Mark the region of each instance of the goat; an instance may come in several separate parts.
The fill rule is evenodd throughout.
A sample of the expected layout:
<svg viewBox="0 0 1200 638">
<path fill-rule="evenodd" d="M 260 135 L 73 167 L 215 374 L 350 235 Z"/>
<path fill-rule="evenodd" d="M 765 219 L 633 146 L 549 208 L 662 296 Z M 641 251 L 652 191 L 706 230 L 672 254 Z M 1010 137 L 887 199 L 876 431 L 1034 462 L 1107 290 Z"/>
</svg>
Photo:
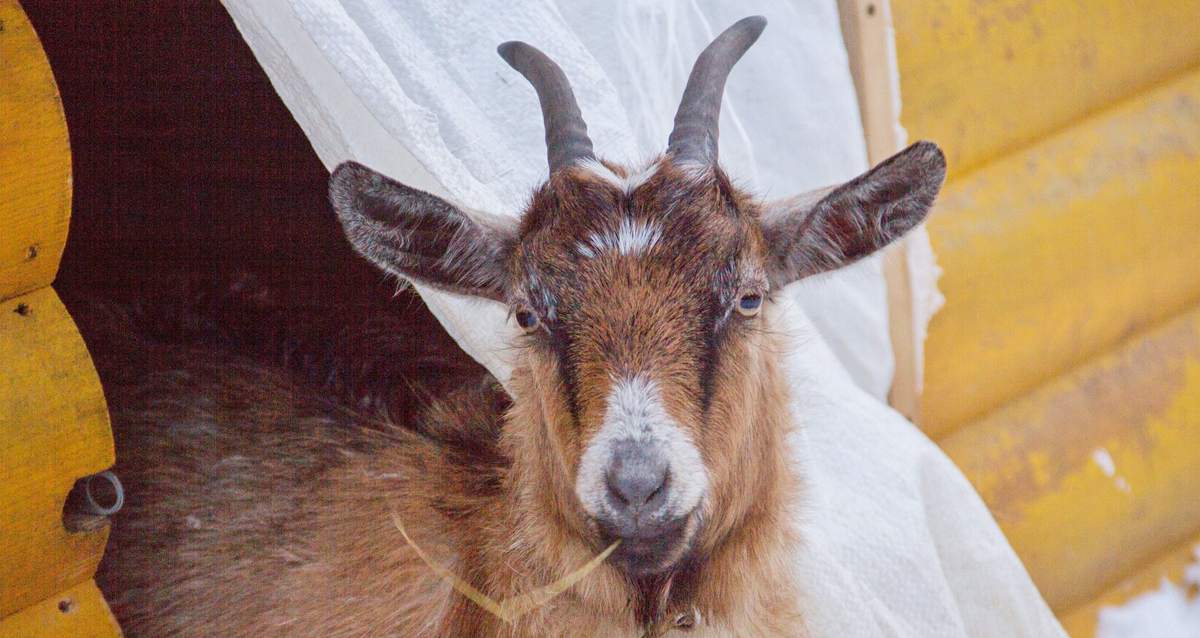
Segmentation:
<svg viewBox="0 0 1200 638">
<path fill-rule="evenodd" d="M 790 282 L 854 262 L 892 242 L 924 220 L 945 178 L 945 159 L 935 144 L 921 141 L 847 183 L 780 202 L 763 202 L 735 187 L 717 163 L 718 117 L 726 77 L 766 24 L 753 16 L 734 24 L 703 50 L 690 75 L 665 154 L 636 170 L 597 160 L 571 88 L 559 66 L 527 43 L 504 43 L 499 54 L 532 83 L 542 107 L 550 173 L 517 223 L 486 220 L 356 163 L 341 164 L 331 176 L 331 200 L 353 249 L 391 274 L 450 292 L 503 302 L 522 331 L 508 399 L 493 379 L 465 387 L 434 405 L 416 431 L 320 400 L 282 374 L 231 357 L 172 351 L 160 353 L 159 370 L 111 391 L 129 498 L 126 517 L 115 522 L 100 582 L 130 636 L 637 637 L 686 630 L 697 636 L 754 638 L 808 636 L 794 557 L 803 540 L 795 519 L 804 491 L 785 444 L 792 421 L 780 358 L 785 337 L 769 329 L 776 292 Z M 509 625 L 490 615 L 429 569 L 397 533 L 395 515 L 418 546 L 472 587 L 496 599 L 510 598 L 560 579 L 619 541 L 615 550 L 587 579 Z"/>
</svg>

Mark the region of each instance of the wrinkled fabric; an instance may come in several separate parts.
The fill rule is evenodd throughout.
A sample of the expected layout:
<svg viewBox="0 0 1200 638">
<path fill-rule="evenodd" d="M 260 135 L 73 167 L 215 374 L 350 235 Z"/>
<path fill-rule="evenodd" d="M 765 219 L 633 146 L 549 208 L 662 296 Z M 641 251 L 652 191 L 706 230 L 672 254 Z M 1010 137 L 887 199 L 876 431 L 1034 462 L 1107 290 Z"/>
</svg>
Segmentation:
<svg viewBox="0 0 1200 638">
<path fill-rule="evenodd" d="M 599 157 L 637 164 L 663 151 L 682 89 L 696 55 L 717 33 L 741 17 L 761 12 L 771 23 L 729 78 L 721 123 L 721 163 L 742 186 L 767 198 L 783 197 L 851 178 L 868 168 L 862 130 L 834 0 L 716 2 L 712 0 L 620 0 L 602 3 L 580 0 L 222 0 L 327 168 L 352 158 L 418 188 L 439 194 L 477 215 L 518 215 L 534 187 L 548 176 L 541 118 L 533 88 L 495 54 L 496 44 L 513 39 L 527 40 L 557 60 L 572 81 Z M 885 403 L 894 367 L 888 335 L 886 295 L 880 259 L 873 259 L 784 288 L 768 318 L 792 343 L 786 353 L 798 429 L 790 438 L 797 466 L 806 478 L 806 500 L 797 518 L 807 541 L 795 562 L 802 573 L 814 637 L 1065 636 L 975 491 L 938 447 Z M 500 304 L 448 295 L 417 284 L 421 297 L 460 345 L 503 381 L 509 377 L 515 332 Z"/>
</svg>

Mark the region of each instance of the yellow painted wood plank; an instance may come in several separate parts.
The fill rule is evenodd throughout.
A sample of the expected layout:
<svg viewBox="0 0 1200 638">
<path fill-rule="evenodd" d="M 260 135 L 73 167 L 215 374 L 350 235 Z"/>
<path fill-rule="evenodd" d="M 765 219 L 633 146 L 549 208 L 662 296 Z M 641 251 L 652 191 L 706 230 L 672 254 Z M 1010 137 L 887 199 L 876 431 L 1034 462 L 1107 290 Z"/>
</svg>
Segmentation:
<svg viewBox="0 0 1200 638">
<path fill-rule="evenodd" d="M 0 621 L 0 638 L 119 638 L 122 634 L 101 593 L 92 580 L 88 580 L 66 591 L 35 604 Z"/>
<path fill-rule="evenodd" d="M 1083 605 L 1163 553 L 1200 533 L 1200 380 L 1200 306 L 1178 318 L 943 439 L 940 444 L 974 484 L 1053 609 L 1061 613 Z"/>
<path fill-rule="evenodd" d="M 948 301 L 932 321 L 926 348 L 926 379 L 922 405 L 925 429 L 935 438 L 1113 347 L 1123 339 L 1175 315 L 1200 297 L 1200 74 L 1195 71 L 1159 89 L 1126 102 L 1044 141 L 947 184 L 927 227 L 944 273 L 939 284 Z"/>
<path fill-rule="evenodd" d="M 51 287 L 0 302 L 0 442 L 0 619 L 91 578 L 101 557 L 108 532 L 107 527 L 93 533 L 68 533 L 63 526 L 61 509 L 76 479 L 106 469 L 114 463 L 114 448 L 104 397 L 85 345 L 66 310 Z"/>
<path fill-rule="evenodd" d="M 0 81 L 0 172 L 5 182 L 0 191 L 0 301 L 50 284 L 54 279 L 66 240 L 72 195 L 70 151 L 66 125 L 57 86 L 37 36 L 16 0 L 0 0 L 0 60 L 3 66 L 3 77 Z"/>
<path fill-rule="evenodd" d="M 1061 620 L 1064 627 L 1073 638 L 1094 638 L 1099 610 L 1104 607 L 1120 605 L 1141 594 L 1159 589 L 1164 578 L 1177 585 L 1182 585 L 1183 574 L 1186 568 L 1197 561 L 1196 551 L 1200 548 L 1200 537 L 1196 537 L 1168 553 L 1134 575 L 1126 579 L 1096 599 L 1064 615 Z"/>
<path fill-rule="evenodd" d="M 938 141 L 946 151 L 951 178 L 997 156 L 1005 154 L 1068 125 L 1079 118 L 1200 65 L 1200 3 L 1195 0 L 1037 0 L 893 0 L 893 13 L 902 84 L 903 109 L 900 117 L 912 136 Z"/>
</svg>

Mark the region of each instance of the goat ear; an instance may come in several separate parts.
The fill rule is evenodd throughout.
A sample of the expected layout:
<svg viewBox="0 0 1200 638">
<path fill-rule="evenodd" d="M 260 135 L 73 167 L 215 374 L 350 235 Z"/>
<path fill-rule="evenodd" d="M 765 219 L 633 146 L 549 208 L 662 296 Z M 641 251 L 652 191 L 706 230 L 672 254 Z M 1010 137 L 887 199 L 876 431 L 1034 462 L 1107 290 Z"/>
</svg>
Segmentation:
<svg viewBox="0 0 1200 638">
<path fill-rule="evenodd" d="M 932 142 L 917 142 L 864 174 L 844 184 L 816 191 L 767 207 L 763 215 L 764 235 L 769 248 L 769 268 L 772 286 L 781 286 L 811 275 L 848 265 L 886 246 L 912 229 L 924 220 L 940 190 L 947 172 L 943 152 Z"/>
<path fill-rule="evenodd" d="M 486 297 L 503 301 L 507 286 L 506 256 L 512 243 L 509 232 L 484 225 L 437 196 L 409 187 L 355 162 L 344 162 L 335 169 L 330 180 L 330 198 L 348 239 L 357 252 L 387 272 L 454 293 Z"/>
</svg>

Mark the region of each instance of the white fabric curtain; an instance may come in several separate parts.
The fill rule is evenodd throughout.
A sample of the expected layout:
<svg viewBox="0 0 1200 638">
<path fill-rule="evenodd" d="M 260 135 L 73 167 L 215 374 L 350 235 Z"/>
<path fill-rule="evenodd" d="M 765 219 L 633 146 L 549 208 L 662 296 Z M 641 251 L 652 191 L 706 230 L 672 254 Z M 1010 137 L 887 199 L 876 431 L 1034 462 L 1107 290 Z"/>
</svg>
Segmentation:
<svg viewBox="0 0 1200 638">
<path fill-rule="evenodd" d="M 850 178 L 868 168 L 859 116 L 834 0 L 745 0 L 732 4 L 709 0 L 623 0 L 601 3 L 578 0 L 222 0 L 326 167 L 353 158 L 403 181 L 445 197 L 480 215 L 516 215 L 547 171 L 539 108 L 532 88 L 494 53 L 498 43 L 519 38 L 540 47 L 560 64 L 572 82 L 599 156 L 618 161 L 638 161 L 662 152 L 691 62 L 712 37 L 739 18 L 759 12 L 771 25 L 730 77 L 721 124 L 722 165 L 741 183 L 765 197 L 781 197 Z M 808 544 L 796 561 L 804 576 L 815 636 L 1064 636 L 987 510 L 964 477 L 931 441 L 884 403 L 892 375 L 885 288 L 878 258 L 788 287 L 770 320 L 794 342 L 787 354 L 798 429 L 791 439 L 797 464 L 807 477 L 807 503 L 798 516 Z M 501 305 L 418 288 L 424 299 L 459 344 L 503 381 L 508 377 L 514 332 Z"/>
</svg>

